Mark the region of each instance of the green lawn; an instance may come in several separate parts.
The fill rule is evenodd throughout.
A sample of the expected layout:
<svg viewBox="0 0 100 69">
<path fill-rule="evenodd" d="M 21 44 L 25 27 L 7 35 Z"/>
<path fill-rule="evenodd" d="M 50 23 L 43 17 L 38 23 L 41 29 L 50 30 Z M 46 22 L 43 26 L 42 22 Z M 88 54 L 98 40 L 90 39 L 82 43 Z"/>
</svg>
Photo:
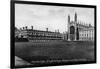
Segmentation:
<svg viewBox="0 0 100 69">
<path fill-rule="evenodd" d="M 94 60 L 94 43 L 92 42 L 84 42 L 86 41 L 82 42 L 83 41 L 76 42 L 56 41 L 50 41 L 48 42 L 15 42 L 15 55 L 30 62 L 33 61 L 40 60 L 55 59 L 55 60 L 58 59 L 64 59 L 68 60 L 77 59 L 85 59 L 90 61 Z"/>
</svg>

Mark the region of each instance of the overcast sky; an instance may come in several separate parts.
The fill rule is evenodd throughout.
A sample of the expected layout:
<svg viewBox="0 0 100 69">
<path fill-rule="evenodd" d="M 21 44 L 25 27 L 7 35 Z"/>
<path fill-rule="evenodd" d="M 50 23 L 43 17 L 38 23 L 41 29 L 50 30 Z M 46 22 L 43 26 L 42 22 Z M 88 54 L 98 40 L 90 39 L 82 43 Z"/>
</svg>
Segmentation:
<svg viewBox="0 0 100 69">
<path fill-rule="evenodd" d="M 30 26 L 34 26 L 34 29 L 41 30 L 46 30 L 47 27 L 49 31 L 54 31 L 58 29 L 59 29 L 59 30 L 61 33 L 67 31 L 67 27 L 68 21 L 67 22 L 68 18 L 67 20 L 68 14 L 69 14 L 71 18 L 71 20 L 74 20 L 74 16 L 75 12 L 76 12 L 78 16 L 76 17 L 78 17 L 78 21 L 81 22 L 88 24 L 90 23 L 91 24 L 94 26 L 94 9 L 92 8 L 85 8 L 71 7 L 53 6 L 41 5 L 37 5 L 21 4 L 15 4 L 15 26 L 18 28 L 25 26 L 29 26 L 27 27 L 30 28 Z"/>
</svg>

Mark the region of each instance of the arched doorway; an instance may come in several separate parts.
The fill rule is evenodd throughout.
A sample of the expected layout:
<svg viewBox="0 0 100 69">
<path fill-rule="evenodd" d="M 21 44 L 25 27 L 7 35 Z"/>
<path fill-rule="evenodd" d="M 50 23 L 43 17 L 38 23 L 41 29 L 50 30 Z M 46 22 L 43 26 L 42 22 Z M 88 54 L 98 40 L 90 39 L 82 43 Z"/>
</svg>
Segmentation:
<svg viewBox="0 0 100 69">
<path fill-rule="evenodd" d="M 76 27 L 72 26 L 70 28 L 70 40 L 75 40 L 75 28 Z"/>
</svg>

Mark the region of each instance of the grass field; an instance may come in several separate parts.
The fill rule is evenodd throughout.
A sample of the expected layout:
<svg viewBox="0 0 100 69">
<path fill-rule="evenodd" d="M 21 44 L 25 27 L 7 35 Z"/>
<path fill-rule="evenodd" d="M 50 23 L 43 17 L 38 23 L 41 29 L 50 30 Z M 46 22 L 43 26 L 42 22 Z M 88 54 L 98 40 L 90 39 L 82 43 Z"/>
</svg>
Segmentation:
<svg viewBox="0 0 100 69">
<path fill-rule="evenodd" d="M 93 61 L 94 59 L 94 44 L 93 42 L 79 41 L 74 42 L 58 41 L 50 41 L 46 42 L 15 42 L 15 55 L 21 58 L 30 62 L 33 61 L 40 60 L 55 59 L 55 60 L 58 59 L 64 59 L 68 60 L 75 59 L 87 59 L 85 60 Z"/>
</svg>

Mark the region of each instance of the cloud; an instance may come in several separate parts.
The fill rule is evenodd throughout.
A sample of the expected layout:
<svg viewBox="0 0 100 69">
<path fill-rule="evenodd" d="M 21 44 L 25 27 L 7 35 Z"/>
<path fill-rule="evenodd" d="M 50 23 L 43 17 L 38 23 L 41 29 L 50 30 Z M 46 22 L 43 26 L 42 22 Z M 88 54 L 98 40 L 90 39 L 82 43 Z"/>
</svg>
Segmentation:
<svg viewBox="0 0 100 69">
<path fill-rule="evenodd" d="M 28 26 L 30 27 L 32 24 L 34 27 L 34 29 L 43 30 L 48 27 L 50 31 L 56 31 L 54 30 L 59 29 L 61 33 L 62 32 L 67 31 L 67 23 L 68 25 L 67 21 L 67 17 L 69 13 L 72 21 L 73 19 L 74 21 L 74 15 L 76 11 L 78 15 L 78 20 L 80 20 L 84 22 L 89 22 L 93 24 L 94 24 L 94 17 L 93 12 L 94 14 L 94 9 L 86 8 L 69 7 L 51 6 L 40 5 L 36 5 L 20 4 L 16 4 L 15 7 L 15 26 L 19 27 Z"/>
</svg>

